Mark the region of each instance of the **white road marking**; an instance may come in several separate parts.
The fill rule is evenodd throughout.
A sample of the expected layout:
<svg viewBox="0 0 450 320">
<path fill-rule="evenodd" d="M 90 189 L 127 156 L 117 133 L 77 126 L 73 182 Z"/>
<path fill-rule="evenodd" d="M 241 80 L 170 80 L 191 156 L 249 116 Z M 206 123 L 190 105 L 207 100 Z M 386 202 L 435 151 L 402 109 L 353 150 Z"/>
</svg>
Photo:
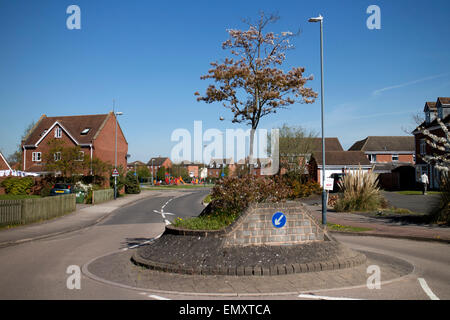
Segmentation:
<svg viewBox="0 0 450 320">
<path fill-rule="evenodd" d="M 152 298 L 158 300 L 171 300 L 171 299 L 155 295 L 148 295 L 149 298 Z"/>
<path fill-rule="evenodd" d="M 297 297 L 302 298 L 309 299 L 326 300 L 362 300 L 360 299 L 349 298 L 343 297 L 338 297 L 324 296 L 305 294 L 301 294 Z"/>
<path fill-rule="evenodd" d="M 440 300 L 431 290 L 426 282 L 424 278 L 418 278 L 418 280 L 422 288 L 432 301 L 433 300 Z"/>
<path fill-rule="evenodd" d="M 127 248 L 129 249 L 133 249 L 139 246 L 139 244 L 138 245 L 134 245 Z"/>
</svg>

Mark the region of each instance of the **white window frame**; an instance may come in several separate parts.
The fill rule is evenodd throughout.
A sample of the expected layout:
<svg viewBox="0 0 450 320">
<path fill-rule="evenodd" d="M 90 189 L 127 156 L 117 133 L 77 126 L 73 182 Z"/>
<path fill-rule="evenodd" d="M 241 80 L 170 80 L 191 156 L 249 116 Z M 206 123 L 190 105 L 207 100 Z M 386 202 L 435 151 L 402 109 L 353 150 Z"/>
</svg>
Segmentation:
<svg viewBox="0 0 450 320">
<path fill-rule="evenodd" d="M 420 150 L 420 155 L 425 155 L 426 153 L 426 144 L 425 139 L 421 139 L 420 142 L 420 146 L 419 144 Z"/>
<path fill-rule="evenodd" d="M 60 127 L 56 127 L 55 130 L 55 138 L 61 138 L 62 136 L 62 128 Z"/>
<path fill-rule="evenodd" d="M 32 152 L 32 161 L 35 162 L 41 162 L 42 160 L 41 156 L 41 152 Z"/>
<path fill-rule="evenodd" d="M 391 158 L 393 162 L 398 162 L 399 160 L 399 154 L 393 154 L 392 153 Z M 396 157 L 396 159 L 393 158 Z"/>
<path fill-rule="evenodd" d="M 56 161 L 60 161 L 61 159 L 61 152 L 55 152 L 54 155 L 54 160 Z"/>
</svg>

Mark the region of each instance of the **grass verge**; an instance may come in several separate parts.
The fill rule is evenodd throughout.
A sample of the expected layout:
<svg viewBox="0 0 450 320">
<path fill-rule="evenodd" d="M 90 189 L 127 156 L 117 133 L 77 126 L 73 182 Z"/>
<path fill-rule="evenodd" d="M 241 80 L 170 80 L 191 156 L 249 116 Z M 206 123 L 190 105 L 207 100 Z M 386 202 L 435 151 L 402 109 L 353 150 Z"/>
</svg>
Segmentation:
<svg viewBox="0 0 450 320">
<path fill-rule="evenodd" d="M 331 231 L 350 232 L 362 232 L 374 230 L 371 228 L 357 227 L 342 225 L 337 224 L 327 223 L 328 230 Z"/>
<path fill-rule="evenodd" d="M 396 193 L 403 195 L 422 195 L 422 191 L 407 190 L 405 191 L 397 191 Z M 436 194 L 438 195 L 442 193 L 439 191 L 427 191 L 427 194 Z"/>
<path fill-rule="evenodd" d="M 177 227 L 194 230 L 218 230 L 226 227 L 233 222 L 237 217 L 233 215 L 206 215 L 208 216 L 203 216 L 186 219 L 178 218 L 173 222 L 173 226 Z"/>
</svg>

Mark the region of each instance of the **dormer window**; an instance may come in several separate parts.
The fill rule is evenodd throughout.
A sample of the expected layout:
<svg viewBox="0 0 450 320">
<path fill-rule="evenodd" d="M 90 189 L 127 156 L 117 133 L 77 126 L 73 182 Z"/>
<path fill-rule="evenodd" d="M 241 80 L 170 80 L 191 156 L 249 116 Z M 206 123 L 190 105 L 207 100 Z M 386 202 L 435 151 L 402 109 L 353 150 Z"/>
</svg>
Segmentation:
<svg viewBox="0 0 450 320">
<path fill-rule="evenodd" d="M 428 125 L 431 121 L 431 118 L 430 113 L 428 110 L 426 113 L 426 122 Z"/>
<path fill-rule="evenodd" d="M 89 133 L 90 129 L 91 128 L 85 128 L 85 129 L 81 131 L 81 135 L 85 135 Z"/>
</svg>

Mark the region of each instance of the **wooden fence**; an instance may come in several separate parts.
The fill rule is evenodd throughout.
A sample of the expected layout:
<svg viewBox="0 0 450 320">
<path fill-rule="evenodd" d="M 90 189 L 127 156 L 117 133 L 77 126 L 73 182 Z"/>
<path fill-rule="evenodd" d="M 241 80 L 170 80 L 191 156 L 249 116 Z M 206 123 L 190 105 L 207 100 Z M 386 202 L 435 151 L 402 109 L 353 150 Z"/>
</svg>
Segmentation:
<svg viewBox="0 0 450 320">
<path fill-rule="evenodd" d="M 112 200 L 114 197 L 114 189 L 106 189 L 102 190 L 99 190 L 93 191 L 92 200 L 92 204 L 98 204 L 107 201 Z"/>
<path fill-rule="evenodd" d="M 76 209 L 76 194 L 70 194 L 68 195 L 55 196 L 40 198 L 36 198 L 16 200 L 0 200 L 0 225 L 25 224 L 43 220 L 45 220 L 60 216 L 73 211 Z"/>
</svg>

